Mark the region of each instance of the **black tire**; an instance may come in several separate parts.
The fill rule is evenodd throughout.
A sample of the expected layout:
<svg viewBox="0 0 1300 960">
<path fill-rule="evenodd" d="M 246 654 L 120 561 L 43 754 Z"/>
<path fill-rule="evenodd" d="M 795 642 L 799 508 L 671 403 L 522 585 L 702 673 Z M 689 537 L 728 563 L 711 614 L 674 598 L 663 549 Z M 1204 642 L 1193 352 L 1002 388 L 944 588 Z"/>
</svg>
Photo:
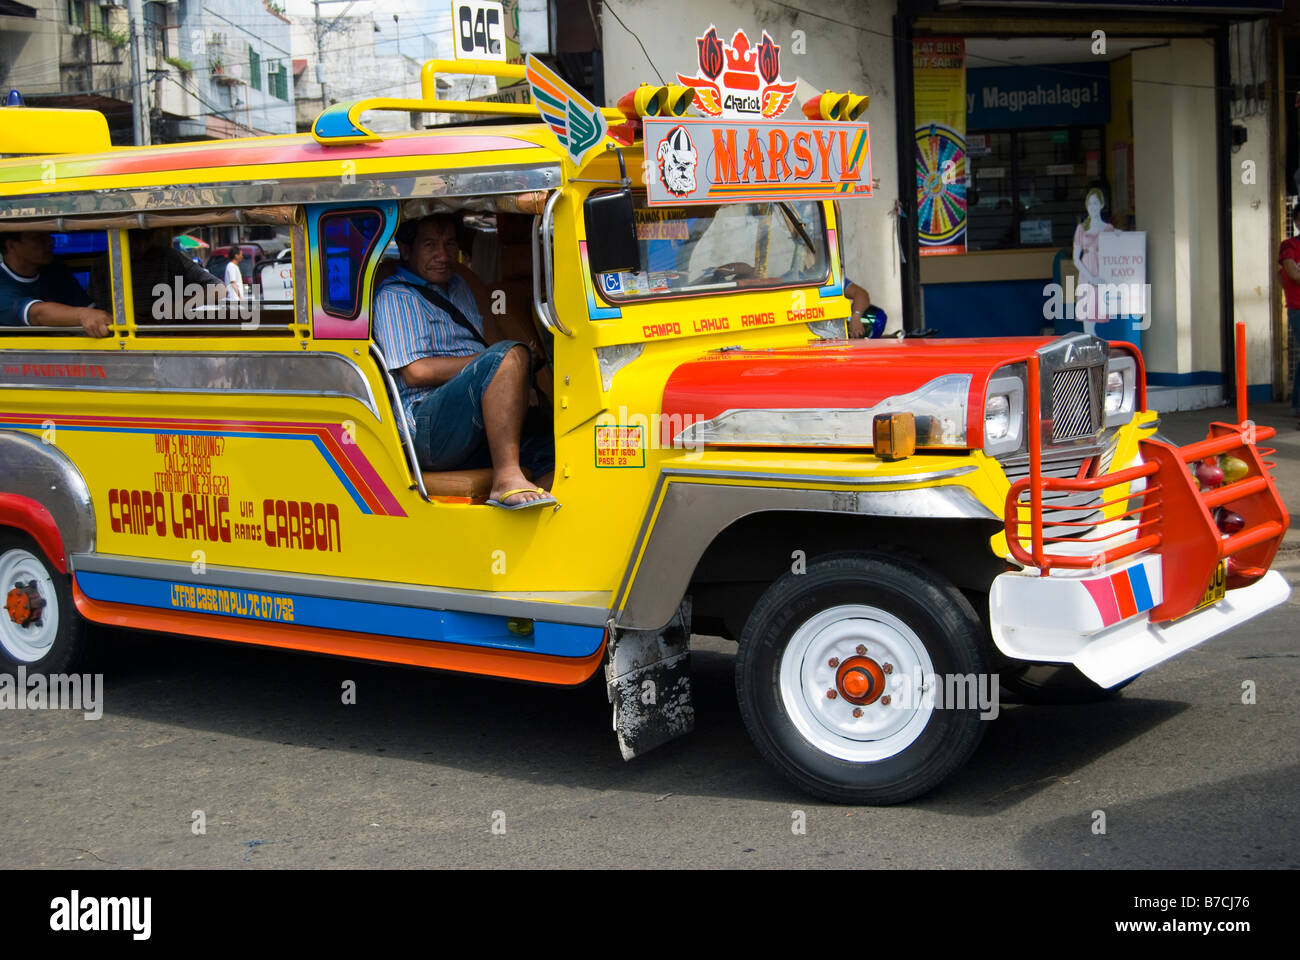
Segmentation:
<svg viewBox="0 0 1300 960">
<path fill-rule="evenodd" d="M 1108 688 L 1103 688 L 1091 680 L 1071 664 L 1028 663 L 1017 669 L 1003 672 L 1000 677 L 1001 685 L 1024 703 L 1039 705 L 1081 704 L 1099 702 L 1110 699 L 1135 680 L 1139 674 Z"/>
<path fill-rule="evenodd" d="M 52 674 L 74 672 L 85 663 L 87 651 L 87 625 L 74 606 L 69 576 L 59 573 L 41 548 L 27 535 L 12 530 L 0 529 L 0 574 L 4 578 L 0 585 L 0 672 L 13 673 L 21 665 L 30 673 Z M 9 599 L 13 591 L 30 583 L 36 583 L 35 593 L 45 605 L 41 616 L 19 625 L 10 614 Z M 41 632 L 52 620 L 58 625 L 48 629 L 49 642 L 45 643 Z"/>
<path fill-rule="evenodd" d="M 854 729 L 849 735 L 808 722 L 809 712 L 834 709 L 817 699 L 812 671 L 821 671 L 820 639 L 840 630 L 849 644 L 860 617 L 847 609 L 839 620 L 840 607 L 871 608 L 900 622 L 922 646 L 936 677 L 973 674 L 983 686 L 989 683 L 980 618 L 960 591 L 945 579 L 912 561 L 887 554 L 855 553 L 828 555 L 808 564 L 806 574 L 787 573 L 762 595 L 743 630 L 736 666 L 736 685 L 741 714 L 753 742 L 765 759 L 804 791 L 831 802 L 878 805 L 903 802 L 929 792 L 960 768 L 975 751 L 985 730 L 977 703 L 963 709 L 914 710 L 906 722 L 913 732 L 875 739 Z M 860 710 L 890 709 L 883 696 Z M 847 759 L 828 752 L 828 748 L 868 757 Z M 833 625 L 817 633 L 817 624 L 829 617 Z M 791 650 L 783 688 L 782 671 L 787 649 Z M 886 716 L 878 713 L 865 719 L 870 724 Z M 852 713 L 853 706 L 841 697 L 839 703 Z M 785 696 L 795 705 L 795 717 L 787 707 Z M 797 681 L 791 683 L 791 669 L 800 670 Z M 918 660 L 912 669 L 925 672 Z M 799 729 L 813 730 L 812 739 Z M 835 722 L 850 723 L 841 714 Z M 904 683 L 906 670 L 896 680 Z"/>
</svg>

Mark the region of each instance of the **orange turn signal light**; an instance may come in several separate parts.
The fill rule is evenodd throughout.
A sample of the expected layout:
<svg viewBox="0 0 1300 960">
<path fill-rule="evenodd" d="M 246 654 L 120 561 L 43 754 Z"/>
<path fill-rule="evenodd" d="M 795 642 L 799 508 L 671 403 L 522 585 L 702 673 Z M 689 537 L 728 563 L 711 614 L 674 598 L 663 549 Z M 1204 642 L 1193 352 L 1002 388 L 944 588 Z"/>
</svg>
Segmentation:
<svg viewBox="0 0 1300 960">
<path fill-rule="evenodd" d="M 685 115 L 687 108 L 695 101 L 696 91 L 693 87 L 672 84 L 656 86 L 644 83 L 619 99 L 618 108 L 630 119 L 642 117 L 680 117 Z"/>
<path fill-rule="evenodd" d="M 821 95 L 805 102 L 802 106 L 802 111 L 810 120 L 855 121 L 867 108 L 871 98 L 867 95 L 857 95 L 850 92 L 844 94 L 827 91 Z"/>
<path fill-rule="evenodd" d="M 916 443 L 915 416 L 909 412 L 877 414 L 873 419 L 873 445 L 875 455 L 884 461 L 895 461 L 903 459 L 915 453 Z"/>
</svg>

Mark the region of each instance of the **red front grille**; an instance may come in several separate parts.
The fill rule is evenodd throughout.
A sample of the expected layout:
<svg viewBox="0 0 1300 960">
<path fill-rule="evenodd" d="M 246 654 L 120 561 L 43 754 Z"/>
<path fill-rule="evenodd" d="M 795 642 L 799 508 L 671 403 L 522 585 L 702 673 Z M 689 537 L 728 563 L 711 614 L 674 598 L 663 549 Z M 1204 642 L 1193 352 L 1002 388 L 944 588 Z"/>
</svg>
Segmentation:
<svg viewBox="0 0 1300 960">
<path fill-rule="evenodd" d="M 1144 464 L 1100 476 L 1056 477 L 1043 475 L 1040 414 L 1031 403 L 1029 413 L 1030 475 L 1012 482 L 1006 498 L 1005 525 L 1009 550 L 1015 559 L 1048 575 L 1053 568 L 1090 569 L 1149 551 L 1163 555 L 1164 599 L 1150 614 L 1155 621 L 1174 619 L 1194 610 L 1220 561 L 1229 559 L 1227 588 L 1246 586 L 1266 573 L 1290 520 L 1255 441 L 1274 436 L 1273 428 L 1212 423 L 1207 439 L 1181 448 L 1149 439 L 1140 443 Z M 1240 479 L 1212 490 L 1201 491 L 1188 466 L 1226 453 L 1244 460 L 1248 471 Z M 1099 528 L 1096 520 L 1082 521 L 1061 516 L 1066 507 L 1050 502 L 1044 495 L 1060 491 L 1099 494 L 1094 510 L 1125 505 Z M 1229 506 L 1244 518 L 1245 526 L 1235 534 L 1223 536 L 1214 520 L 1213 510 Z M 1039 370 L 1036 356 L 1028 368 L 1029 396 L 1037 396 Z M 1147 483 L 1141 492 L 1129 493 L 1127 486 L 1142 478 Z M 1121 491 L 1109 499 L 1100 499 L 1101 491 L 1117 488 Z"/>
</svg>

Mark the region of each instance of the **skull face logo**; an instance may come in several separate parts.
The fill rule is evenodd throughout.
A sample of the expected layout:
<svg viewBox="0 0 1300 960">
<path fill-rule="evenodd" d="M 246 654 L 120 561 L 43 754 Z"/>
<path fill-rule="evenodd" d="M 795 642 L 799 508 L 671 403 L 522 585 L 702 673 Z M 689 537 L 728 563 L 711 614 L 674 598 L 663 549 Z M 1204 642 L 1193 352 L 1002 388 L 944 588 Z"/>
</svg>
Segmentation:
<svg viewBox="0 0 1300 960">
<path fill-rule="evenodd" d="M 657 153 L 661 181 L 669 192 L 678 197 L 686 197 L 693 193 L 697 187 L 695 172 L 698 161 L 697 152 L 685 128 L 679 125 L 673 128 L 659 145 Z"/>
</svg>

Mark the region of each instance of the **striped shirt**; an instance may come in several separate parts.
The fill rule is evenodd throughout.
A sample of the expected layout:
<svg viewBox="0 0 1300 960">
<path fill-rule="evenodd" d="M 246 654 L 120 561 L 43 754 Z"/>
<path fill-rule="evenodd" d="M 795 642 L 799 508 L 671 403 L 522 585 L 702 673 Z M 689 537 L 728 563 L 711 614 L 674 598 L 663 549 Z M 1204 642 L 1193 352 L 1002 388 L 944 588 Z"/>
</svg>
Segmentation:
<svg viewBox="0 0 1300 960">
<path fill-rule="evenodd" d="M 415 403 L 438 387 L 409 387 L 397 371 L 422 358 L 434 356 L 452 357 L 469 356 L 483 352 L 484 346 L 443 310 L 436 307 L 413 287 L 432 287 L 427 281 L 403 267 L 399 268 L 381 284 L 376 298 L 373 327 L 374 338 L 384 352 L 389 368 L 394 374 L 400 398 L 412 429 L 415 424 L 412 409 Z M 483 322 L 469 285 L 454 273 L 447 288 L 438 292 L 451 301 L 480 333 L 484 333 Z"/>
</svg>

